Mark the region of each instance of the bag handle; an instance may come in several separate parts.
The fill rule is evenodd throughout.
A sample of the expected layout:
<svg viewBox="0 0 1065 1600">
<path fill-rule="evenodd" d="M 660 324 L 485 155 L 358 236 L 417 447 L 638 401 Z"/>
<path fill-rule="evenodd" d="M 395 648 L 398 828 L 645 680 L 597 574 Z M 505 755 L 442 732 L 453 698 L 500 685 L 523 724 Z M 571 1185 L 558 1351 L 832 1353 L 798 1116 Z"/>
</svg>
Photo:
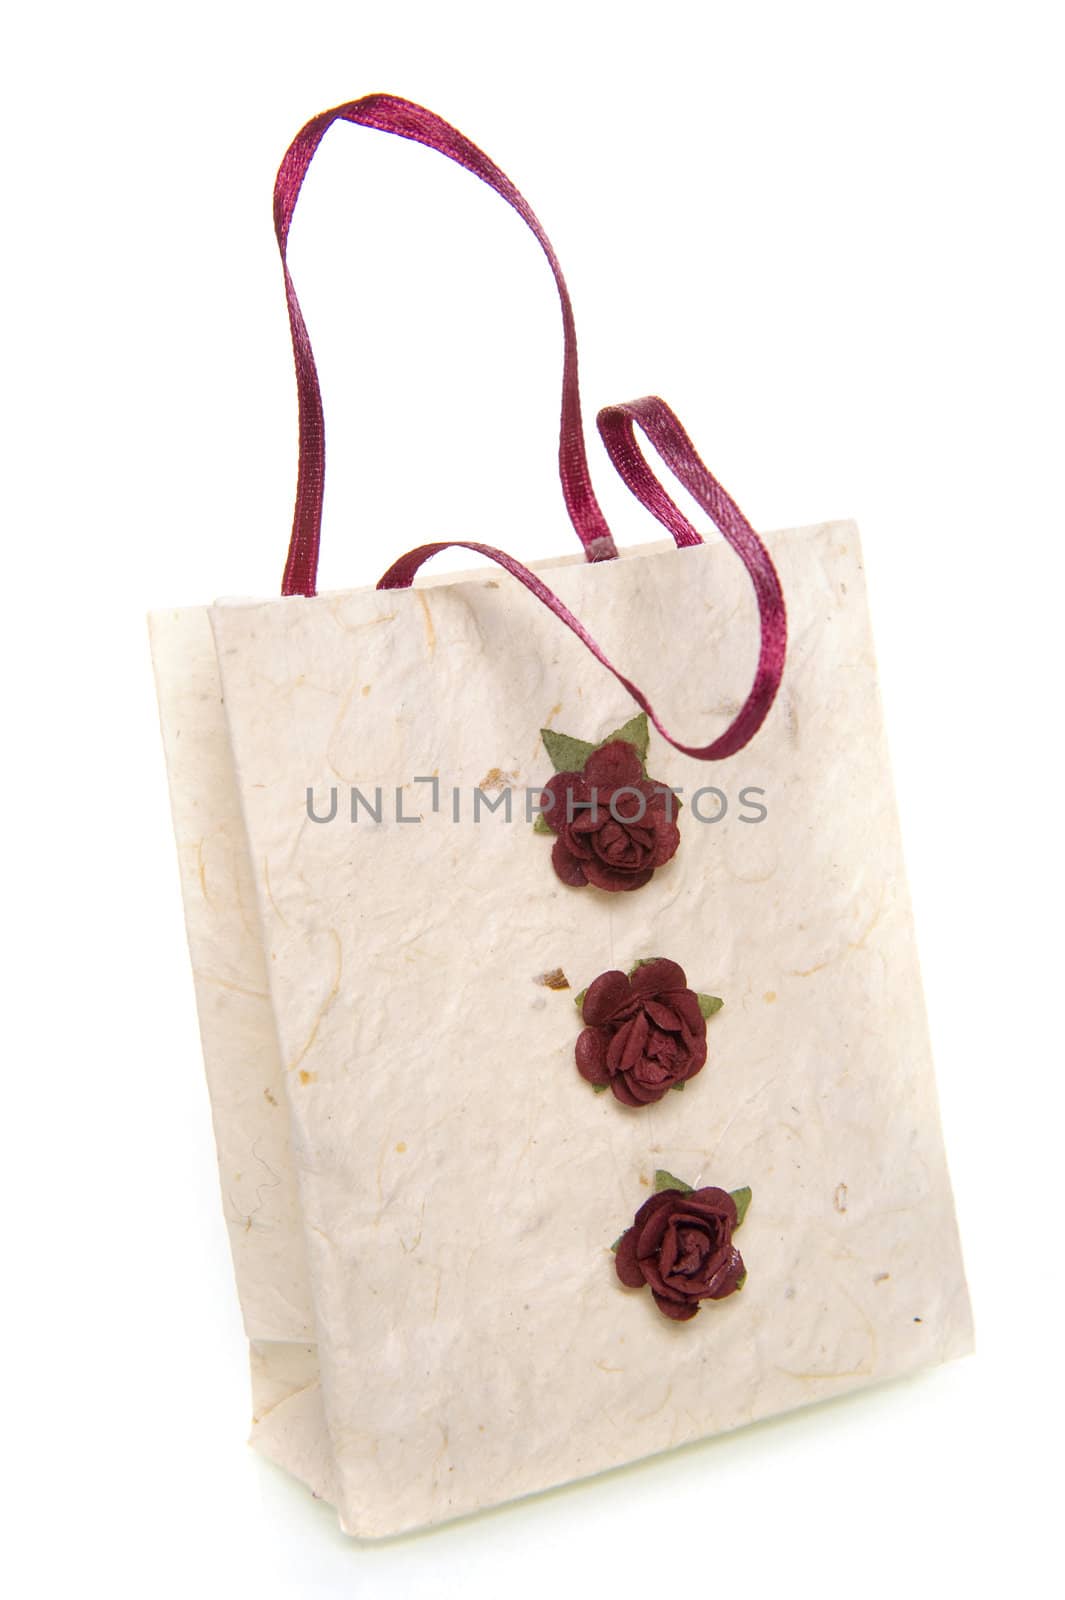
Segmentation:
<svg viewBox="0 0 1065 1600">
<path fill-rule="evenodd" d="M 324 481 L 324 427 L 321 396 L 312 350 L 287 263 L 287 243 L 293 212 L 306 172 L 326 130 L 340 119 L 420 142 L 457 162 L 494 189 L 526 221 L 546 255 L 556 281 L 563 313 L 564 359 L 559 468 L 567 509 L 590 562 L 616 558 L 618 553 L 591 486 L 584 444 L 579 395 L 575 327 L 571 303 L 557 258 L 537 218 L 509 179 L 470 141 L 431 111 L 390 95 L 373 94 L 317 115 L 296 135 L 281 164 L 274 189 L 275 229 L 283 266 L 299 396 L 299 464 L 295 513 L 282 590 L 283 595 L 315 595 Z M 478 542 L 446 541 L 422 545 L 398 559 L 378 582 L 378 589 L 406 588 L 425 561 L 448 548 L 464 548 L 497 562 L 563 621 L 637 702 L 666 741 L 683 754 L 702 760 L 722 760 L 740 751 L 762 726 L 779 688 L 785 660 L 787 626 L 783 593 L 769 553 L 742 512 L 705 466 L 676 416 L 661 399 L 648 397 L 600 411 L 598 428 L 611 460 L 629 488 L 684 548 L 704 542 L 649 468 L 635 441 L 635 426 L 640 427 L 668 467 L 708 515 L 743 562 L 755 588 L 762 638 L 754 682 L 743 707 L 723 734 L 705 746 L 686 745 L 669 732 L 642 691 L 610 661 L 582 623 L 534 573 L 501 550 Z"/>
<path fill-rule="evenodd" d="M 411 140 L 443 154 L 486 183 L 520 215 L 537 239 L 551 267 L 560 298 L 564 333 L 564 356 L 559 453 L 559 470 L 568 513 L 590 561 L 615 558 L 618 551 L 592 488 L 585 449 L 579 393 L 576 335 L 572 306 L 561 268 L 547 235 L 527 202 L 505 174 L 475 145 L 451 125 L 427 109 L 388 94 L 372 94 L 312 117 L 294 138 L 281 163 L 274 188 L 274 226 L 282 261 L 297 380 L 299 417 L 299 463 L 293 528 L 281 593 L 314 595 L 315 591 L 324 487 L 325 451 L 322 400 L 312 349 L 287 262 L 288 235 L 296 203 L 310 163 L 326 131 L 339 119 Z"/>
<path fill-rule="evenodd" d="M 632 436 L 632 423 L 638 421 L 676 476 L 700 506 L 711 516 L 728 544 L 741 559 L 754 585 L 759 612 L 761 641 L 754 682 L 745 703 L 724 733 L 706 746 L 685 745 L 668 731 L 645 694 L 611 662 L 584 625 L 533 572 L 504 552 L 481 543 L 450 541 L 422 545 L 398 559 L 378 583 L 378 589 L 408 588 L 420 567 L 433 556 L 449 548 L 465 548 L 495 561 L 518 580 L 560 619 L 629 693 L 665 740 L 681 753 L 699 760 L 722 760 L 737 753 L 755 736 L 770 710 L 781 681 L 786 653 L 786 612 L 780 583 L 769 553 L 737 505 L 707 469 L 676 416 L 662 399 L 651 397 L 600 411 L 599 427 L 616 467 L 641 500 L 671 530 L 679 547 L 704 543 L 692 525 L 683 517 L 640 456 Z"/>
</svg>

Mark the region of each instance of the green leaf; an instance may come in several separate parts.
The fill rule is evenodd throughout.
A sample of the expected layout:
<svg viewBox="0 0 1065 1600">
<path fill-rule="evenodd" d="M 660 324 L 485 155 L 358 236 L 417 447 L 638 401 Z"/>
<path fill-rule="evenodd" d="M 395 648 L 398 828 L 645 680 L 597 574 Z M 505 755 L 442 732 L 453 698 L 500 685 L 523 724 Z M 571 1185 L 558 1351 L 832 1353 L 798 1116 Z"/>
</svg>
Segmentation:
<svg viewBox="0 0 1065 1600">
<path fill-rule="evenodd" d="M 616 1254 L 622 1240 L 625 1236 L 624 1233 L 618 1237 L 610 1247 L 612 1251 Z"/>
<path fill-rule="evenodd" d="M 737 1209 L 737 1219 L 735 1227 L 741 1227 L 751 1202 L 752 1194 L 751 1188 L 746 1186 L 730 1193 Z"/>
<path fill-rule="evenodd" d="M 533 825 L 533 829 L 535 833 L 553 836 L 554 830 L 550 827 L 545 814 L 541 812 L 537 816 Z"/>
<path fill-rule="evenodd" d="M 550 729 L 541 729 L 541 737 L 556 772 L 583 772 L 588 759 L 594 751 L 619 740 L 629 743 L 636 752 L 645 776 L 649 741 L 649 725 L 646 713 L 640 713 L 597 744 Z"/>
<path fill-rule="evenodd" d="M 614 732 L 607 736 L 597 748 L 618 740 L 631 744 L 635 748 L 642 765 L 646 763 L 649 745 L 649 725 L 646 713 L 641 713 L 631 719 Z"/>
<path fill-rule="evenodd" d="M 724 1001 L 720 998 L 700 993 L 697 997 L 702 1016 L 707 1019 L 723 1008 Z"/>
<path fill-rule="evenodd" d="M 686 1087 L 686 1082 L 680 1082 L 672 1085 L 673 1092 L 683 1092 Z"/>
<path fill-rule="evenodd" d="M 609 1085 L 604 1084 L 602 1085 L 593 1085 L 593 1091 L 597 1094 L 601 1094 L 606 1092 L 609 1086 Z"/>
<path fill-rule="evenodd" d="M 742 1290 L 747 1281 L 748 1273 L 745 1271 L 737 1282 L 736 1289 L 738 1291 Z"/>
<path fill-rule="evenodd" d="M 574 1003 L 583 1017 L 583 1001 L 588 991 L 587 986 L 574 996 Z"/>
<path fill-rule="evenodd" d="M 677 1190 L 683 1192 L 693 1192 L 693 1186 L 676 1177 L 664 1169 L 658 1169 L 655 1174 L 655 1193 L 667 1190 Z"/>
<path fill-rule="evenodd" d="M 551 729 L 543 728 L 540 733 L 549 757 L 557 772 L 581 772 L 596 746 L 588 741 L 577 739 Z"/>
</svg>

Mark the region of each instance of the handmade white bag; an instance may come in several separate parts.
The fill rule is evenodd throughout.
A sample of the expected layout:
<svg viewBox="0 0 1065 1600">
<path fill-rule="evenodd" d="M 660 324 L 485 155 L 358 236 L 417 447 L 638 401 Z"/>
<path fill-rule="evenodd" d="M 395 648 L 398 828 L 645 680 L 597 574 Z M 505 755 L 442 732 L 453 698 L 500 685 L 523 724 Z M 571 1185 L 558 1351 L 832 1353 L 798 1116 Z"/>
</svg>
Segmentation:
<svg viewBox="0 0 1065 1600">
<path fill-rule="evenodd" d="M 567 356 L 560 461 L 568 506 L 591 560 L 567 555 L 527 573 L 512 562 L 408 585 L 432 545 L 397 563 L 382 589 L 313 595 L 321 496 L 321 417 L 310 349 L 286 268 L 301 398 L 301 479 L 284 598 L 153 614 L 150 630 L 226 1217 L 252 1359 L 255 1445 L 336 1505 L 346 1532 L 374 1538 L 461 1515 L 968 1351 L 970 1316 L 942 1143 L 855 526 L 842 522 L 771 535 L 760 545 L 660 401 L 610 409 L 600 423 L 615 464 L 676 539 L 616 555 L 586 478 L 569 299 L 542 229 L 506 178 L 446 123 L 402 101 L 378 95 L 317 117 L 295 141 L 278 176 L 276 215 L 283 252 L 298 187 L 324 130 L 338 117 L 430 144 L 484 178 L 525 217 L 548 254 L 562 294 Z M 621 731 L 644 754 L 633 683 L 652 685 L 671 725 L 715 743 L 677 749 L 652 714 L 646 778 L 680 790 L 679 843 L 666 861 L 631 828 L 596 835 L 530 825 L 553 769 Z M 646 1088 L 665 1058 L 577 1064 L 593 981 L 656 957 L 680 965 L 692 992 L 724 1000 L 705 1024 L 708 1059 L 675 1093 Z M 726 536 L 702 543 L 635 451 L 636 421 Z M 706 1284 L 665 1251 L 713 1248 L 743 1255 Z M 708 1223 L 686 1188 L 735 1194 L 745 1215 Z M 674 1243 L 630 1225 L 658 1186 Z M 611 890 L 630 871 L 636 892 Z"/>
</svg>

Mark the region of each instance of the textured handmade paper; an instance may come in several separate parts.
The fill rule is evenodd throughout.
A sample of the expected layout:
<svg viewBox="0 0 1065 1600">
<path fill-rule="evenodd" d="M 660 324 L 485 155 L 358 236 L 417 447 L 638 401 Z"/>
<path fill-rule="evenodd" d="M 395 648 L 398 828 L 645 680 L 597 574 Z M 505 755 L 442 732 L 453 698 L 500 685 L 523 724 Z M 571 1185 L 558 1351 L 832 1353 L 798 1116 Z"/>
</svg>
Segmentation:
<svg viewBox="0 0 1065 1600">
<path fill-rule="evenodd" d="M 250 1339 L 256 1445 L 325 1496 L 333 1499 L 332 1454 L 322 1414 L 304 1236 L 288 1136 L 288 1119 L 250 861 L 234 776 L 212 635 L 205 609 L 155 613 L 149 621 L 190 950 L 218 1154 L 221 1190 L 245 1328 Z"/>
<path fill-rule="evenodd" d="M 681 757 L 652 732 L 650 774 L 691 793 L 714 783 L 730 801 L 722 822 L 701 825 L 685 807 L 678 855 L 633 895 L 567 889 L 551 871 L 551 842 L 499 813 L 472 823 L 471 789 L 537 785 L 550 776 L 541 725 L 595 740 L 632 715 L 632 703 L 559 622 L 505 575 L 491 570 L 397 592 L 372 591 L 210 608 L 229 739 L 218 728 L 218 761 L 240 801 L 257 913 L 238 936 L 270 987 L 242 1056 L 211 998 L 219 975 L 232 982 L 227 949 L 204 955 L 191 836 L 212 817 L 179 825 L 205 1044 L 227 1057 L 210 1071 L 220 1147 L 265 1151 L 244 1112 L 277 1098 L 290 1153 L 270 1151 L 286 1195 L 295 1172 L 303 1230 L 277 1223 L 302 1260 L 314 1312 L 314 1341 L 272 1330 L 255 1347 L 272 1453 L 336 1500 L 346 1530 L 376 1537 L 474 1510 L 967 1351 L 971 1326 L 939 1126 L 855 527 L 835 523 L 768 538 L 788 599 L 791 648 L 779 701 L 751 747 L 712 767 Z M 616 563 L 548 563 L 551 584 L 688 740 L 711 738 L 744 698 L 758 640 L 748 580 L 725 545 L 637 550 Z M 680 961 L 694 986 L 725 998 L 709 1029 L 710 1062 L 685 1091 L 637 1113 L 591 1091 L 574 1069 L 575 993 L 603 970 L 657 954 Z M 658 1166 L 694 1183 L 752 1187 L 754 1198 L 739 1241 L 750 1276 L 742 1292 L 678 1325 L 616 1280 L 610 1246 L 647 1194 Z M 383 791 L 383 822 L 349 821 L 350 787 Z M 739 791 L 760 787 L 766 820 L 742 822 Z M 307 819 L 308 786 L 325 814 L 334 785 L 340 804 L 331 824 Z M 211 675 L 201 613 L 189 614 L 203 673 Z M 554 991 L 535 980 L 559 967 L 572 988 Z M 440 812 L 415 778 L 439 776 Z M 288 1371 L 273 1342 L 303 1345 Z M 396 821 L 395 787 L 420 823 Z M 236 1100 L 218 1082 L 232 1074 L 246 1086 Z M 452 821 L 452 788 L 462 791 L 462 821 Z"/>
</svg>

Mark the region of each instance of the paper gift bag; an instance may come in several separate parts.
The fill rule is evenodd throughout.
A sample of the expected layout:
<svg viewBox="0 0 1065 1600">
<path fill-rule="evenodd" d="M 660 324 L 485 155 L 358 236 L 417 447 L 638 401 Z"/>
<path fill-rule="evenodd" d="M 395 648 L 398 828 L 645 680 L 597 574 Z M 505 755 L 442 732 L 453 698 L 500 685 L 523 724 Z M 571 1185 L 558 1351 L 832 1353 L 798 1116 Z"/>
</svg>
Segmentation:
<svg viewBox="0 0 1065 1600">
<path fill-rule="evenodd" d="M 566 358 L 560 463 L 567 506 L 587 552 L 525 569 L 492 550 L 493 567 L 410 581 L 437 545 L 402 558 L 376 589 L 314 595 L 322 480 L 321 415 L 310 347 L 285 268 L 301 398 L 301 475 L 284 598 L 153 615 L 153 650 L 225 1208 L 252 1359 L 255 1444 L 335 1504 L 347 1532 L 374 1538 L 461 1515 L 966 1352 L 971 1335 L 878 696 L 857 529 L 843 522 L 756 538 L 661 401 L 609 409 L 600 430 L 620 472 L 675 539 L 617 554 L 590 487 L 581 436 L 572 317 L 557 262 L 526 203 L 480 152 L 421 108 L 377 95 L 317 118 L 297 139 L 279 173 L 276 217 L 283 252 L 298 186 L 325 128 L 338 117 L 429 143 L 484 178 L 526 218 L 549 257 L 562 296 Z M 704 542 L 655 479 L 633 442 L 637 423 L 725 536 Z M 673 727 L 712 742 L 676 743 L 637 684 L 653 685 Z"/>
</svg>

